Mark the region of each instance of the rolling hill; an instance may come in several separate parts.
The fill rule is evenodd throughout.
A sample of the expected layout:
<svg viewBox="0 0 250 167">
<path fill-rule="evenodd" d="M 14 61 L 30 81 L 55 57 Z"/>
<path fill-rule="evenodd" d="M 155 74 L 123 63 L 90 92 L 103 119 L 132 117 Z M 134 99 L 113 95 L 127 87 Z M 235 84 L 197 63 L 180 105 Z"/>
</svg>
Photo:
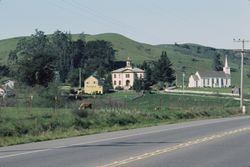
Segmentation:
<svg viewBox="0 0 250 167">
<path fill-rule="evenodd" d="M 217 49 L 203 46 L 195 44 L 173 44 L 151 45 L 137 42 L 119 34 L 111 33 L 104 33 L 106 34 L 90 35 L 86 35 L 86 41 L 97 40 L 105 40 L 111 42 L 113 46 L 116 51 L 116 60 L 126 60 L 128 56 L 132 59 L 134 64 L 139 64 L 145 61 L 157 60 L 160 56 L 162 51 L 166 51 L 169 57 L 172 62 L 174 67 L 177 72 L 177 81 L 182 81 L 182 71 L 184 70 L 186 74 L 185 82 L 187 82 L 189 75 L 199 70 L 212 70 L 212 63 L 214 54 L 218 53 L 222 55 L 222 59 L 224 59 L 224 55 L 228 55 L 230 68 L 233 68 L 232 77 L 232 85 L 239 85 L 239 64 L 240 58 L 233 50 Z M 8 54 L 10 50 L 15 49 L 17 43 L 22 37 L 0 40 L 0 64 L 5 64 L 7 61 Z M 245 75 L 245 82 L 248 86 L 250 83 L 250 79 Z M 246 63 L 245 69 L 249 69 L 250 64 L 248 59 L 246 59 Z M 79 34 L 72 35 L 74 41 L 79 38 Z M 247 74 L 249 70 L 246 71 L 245 74 Z"/>
</svg>

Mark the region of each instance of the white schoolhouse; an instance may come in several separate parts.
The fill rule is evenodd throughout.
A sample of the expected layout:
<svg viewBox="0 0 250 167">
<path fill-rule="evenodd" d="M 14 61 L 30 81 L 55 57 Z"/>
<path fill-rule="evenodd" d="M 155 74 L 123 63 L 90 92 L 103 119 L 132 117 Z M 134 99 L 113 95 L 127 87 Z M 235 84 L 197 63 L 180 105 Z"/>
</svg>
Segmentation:
<svg viewBox="0 0 250 167">
<path fill-rule="evenodd" d="M 128 89 L 132 88 L 134 84 L 134 80 L 137 78 L 144 78 L 145 73 L 144 70 L 137 68 L 132 66 L 130 57 L 126 62 L 126 67 L 122 68 L 112 71 L 112 84 L 114 89 L 117 89 L 115 88 L 120 87 L 124 89 Z"/>
</svg>

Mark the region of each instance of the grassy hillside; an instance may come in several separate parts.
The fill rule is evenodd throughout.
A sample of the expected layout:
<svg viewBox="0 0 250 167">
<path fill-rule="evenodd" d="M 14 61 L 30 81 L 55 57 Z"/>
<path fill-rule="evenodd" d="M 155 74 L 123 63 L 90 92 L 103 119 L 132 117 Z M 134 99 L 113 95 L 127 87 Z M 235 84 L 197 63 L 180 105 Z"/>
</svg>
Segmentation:
<svg viewBox="0 0 250 167">
<path fill-rule="evenodd" d="M 91 35 L 87 35 L 86 38 L 87 41 L 96 40 L 104 40 L 112 42 L 113 45 L 116 51 L 116 59 L 119 60 L 125 60 L 128 58 L 126 57 L 131 57 L 134 63 L 138 64 L 144 61 L 145 60 L 153 60 L 157 58 L 158 58 L 161 53 L 161 50 L 158 48 L 154 46 L 146 44 L 139 43 L 119 34 L 109 33 L 104 33 L 106 34 Z M 77 39 L 77 35 L 75 35 L 73 39 Z"/>
<path fill-rule="evenodd" d="M 19 39 L 20 41 L 21 37 L 17 37 L 19 38 L 14 38 L 2 40 L 0 40 L 0 64 L 5 64 L 7 60 L 9 52 L 11 51 L 9 50 L 13 50 L 17 47 L 16 46 Z"/>
<path fill-rule="evenodd" d="M 137 42 L 119 34 L 109 33 L 93 35 L 86 35 L 86 41 L 97 40 L 103 40 L 110 41 L 113 45 L 116 51 L 116 60 L 125 60 L 129 57 L 131 57 L 134 64 L 138 64 L 143 62 L 144 60 L 148 61 L 153 60 L 157 60 L 160 56 L 162 51 L 165 50 L 173 63 L 174 67 L 177 72 L 177 81 L 179 84 L 182 83 L 182 71 L 184 68 L 186 75 L 185 81 L 187 84 L 188 77 L 190 74 L 195 72 L 198 70 L 212 70 L 212 63 L 213 57 L 215 53 L 219 53 L 223 56 L 227 54 L 228 55 L 229 63 L 230 67 L 232 67 L 234 72 L 232 74 L 232 85 L 239 85 L 239 63 L 240 59 L 238 54 L 237 56 L 233 51 L 229 50 L 221 49 L 217 49 L 209 47 L 205 47 L 200 45 L 192 44 L 158 45 L 156 46 Z M 13 38 L 4 40 L 0 40 L 0 64 L 5 64 L 7 59 L 8 54 L 10 50 L 15 48 L 18 41 L 21 37 L 19 38 Z M 250 80 L 245 74 L 246 87 L 250 84 Z M 250 60 L 246 59 L 246 64 L 245 69 L 249 69 L 249 61 Z M 79 38 L 79 34 L 74 34 L 73 39 L 75 40 Z"/>
</svg>

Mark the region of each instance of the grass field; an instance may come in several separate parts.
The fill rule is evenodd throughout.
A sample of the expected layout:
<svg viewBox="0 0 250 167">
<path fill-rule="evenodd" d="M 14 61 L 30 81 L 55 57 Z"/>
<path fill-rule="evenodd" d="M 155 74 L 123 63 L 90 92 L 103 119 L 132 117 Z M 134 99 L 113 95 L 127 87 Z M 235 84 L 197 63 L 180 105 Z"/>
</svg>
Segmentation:
<svg viewBox="0 0 250 167">
<path fill-rule="evenodd" d="M 52 105 L 50 108 L 36 108 L 34 105 L 31 109 L 26 106 L 12 107 L 0 107 L 0 146 L 46 140 L 74 136 L 83 135 L 116 130 L 142 127 L 160 124 L 172 123 L 189 120 L 211 118 L 226 117 L 228 116 L 239 115 L 239 102 L 230 98 L 200 96 L 182 95 L 154 94 L 147 94 L 143 96 L 133 91 L 124 91 L 88 99 L 93 101 L 93 109 L 78 110 L 79 101 L 75 103 L 75 107 L 67 108 L 57 108 L 55 111 Z M 250 103 L 246 103 L 247 109 L 250 107 Z"/>
</svg>

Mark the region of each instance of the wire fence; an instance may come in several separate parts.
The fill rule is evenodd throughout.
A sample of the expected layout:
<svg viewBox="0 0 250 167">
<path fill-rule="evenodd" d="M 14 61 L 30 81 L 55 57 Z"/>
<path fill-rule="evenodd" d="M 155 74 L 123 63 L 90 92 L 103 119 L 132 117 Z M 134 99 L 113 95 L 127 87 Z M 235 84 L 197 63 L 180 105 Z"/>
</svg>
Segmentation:
<svg viewBox="0 0 250 167">
<path fill-rule="evenodd" d="M 62 109 L 79 109 L 81 105 L 82 104 L 87 103 L 91 104 L 91 110 L 110 109 L 116 110 L 121 109 L 129 109 L 129 104 L 128 106 L 129 99 L 119 99 L 110 97 L 96 96 L 73 96 L 75 95 L 67 96 L 35 96 L 29 95 L 31 96 L 27 96 L 17 97 L 19 96 L 0 98 L 0 110 L 4 110 L 6 108 L 25 108 L 28 112 L 32 112 L 33 108 L 47 108 L 52 110 L 55 111 Z"/>
</svg>

